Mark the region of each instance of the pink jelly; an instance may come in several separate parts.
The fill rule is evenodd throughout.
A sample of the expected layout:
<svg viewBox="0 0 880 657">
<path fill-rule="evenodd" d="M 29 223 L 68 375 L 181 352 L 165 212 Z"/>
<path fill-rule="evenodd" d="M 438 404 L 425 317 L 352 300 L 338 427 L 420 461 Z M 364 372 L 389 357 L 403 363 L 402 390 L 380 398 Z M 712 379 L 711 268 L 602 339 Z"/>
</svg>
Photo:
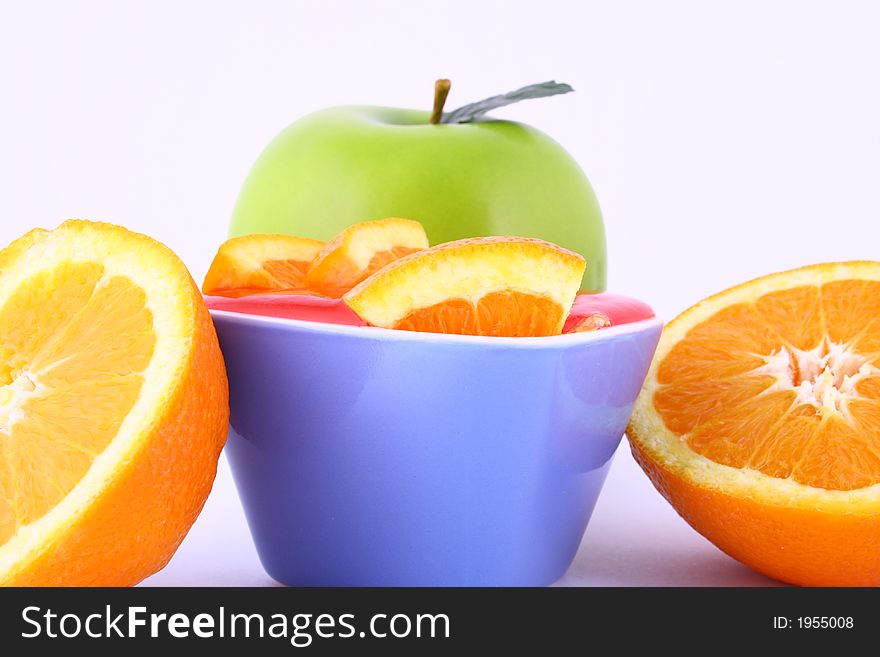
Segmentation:
<svg viewBox="0 0 880 657">
<path fill-rule="evenodd" d="M 577 295 L 563 329 L 563 333 L 571 332 L 583 318 L 598 314 L 609 320 L 608 324 L 612 326 L 621 324 L 625 324 L 655 317 L 653 310 L 645 303 L 633 298 L 607 292 L 595 294 L 581 294 Z"/>
<path fill-rule="evenodd" d="M 366 325 L 342 300 L 303 294 L 260 294 L 240 297 L 205 296 L 208 308 L 256 315 L 358 326 Z M 571 332 L 583 318 L 599 314 L 602 319 L 601 325 L 616 325 L 634 322 L 654 317 L 654 313 L 648 305 L 633 298 L 611 293 L 578 294 L 562 332 Z"/>
<path fill-rule="evenodd" d="M 240 297 L 204 296 L 209 309 L 222 310 L 248 314 L 339 324 L 362 326 L 367 326 L 342 300 L 324 297 L 301 294 L 261 294 L 257 295 Z"/>
</svg>

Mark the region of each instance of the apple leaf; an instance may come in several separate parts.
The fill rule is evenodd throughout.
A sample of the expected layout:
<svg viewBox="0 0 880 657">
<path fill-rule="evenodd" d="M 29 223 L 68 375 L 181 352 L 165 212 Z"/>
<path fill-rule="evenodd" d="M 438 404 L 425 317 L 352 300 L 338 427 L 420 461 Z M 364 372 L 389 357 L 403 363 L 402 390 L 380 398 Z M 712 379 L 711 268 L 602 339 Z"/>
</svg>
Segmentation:
<svg viewBox="0 0 880 657">
<path fill-rule="evenodd" d="M 572 92 L 574 90 L 570 85 L 553 81 L 549 81 L 541 83 L 529 85 L 507 93 L 495 96 L 463 106 L 453 111 L 443 114 L 440 122 L 444 124 L 466 123 L 474 121 L 492 110 L 524 100 L 545 97 Z"/>
</svg>

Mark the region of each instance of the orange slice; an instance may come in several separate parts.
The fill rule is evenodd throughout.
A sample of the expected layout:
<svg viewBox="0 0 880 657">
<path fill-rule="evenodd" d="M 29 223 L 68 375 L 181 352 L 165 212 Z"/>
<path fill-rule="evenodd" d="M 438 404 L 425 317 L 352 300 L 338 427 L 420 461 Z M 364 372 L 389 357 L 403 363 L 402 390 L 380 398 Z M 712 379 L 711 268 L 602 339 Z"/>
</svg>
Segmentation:
<svg viewBox="0 0 880 657">
<path fill-rule="evenodd" d="M 758 571 L 788 582 L 811 585 L 880 585 L 880 262 L 853 262 L 818 265 L 768 276 L 722 292 L 690 308 L 666 327 L 628 430 L 634 454 L 657 487 L 690 524 L 727 553 Z"/>
<path fill-rule="evenodd" d="M 363 320 L 374 326 L 414 331 L 493 336 L 547 336 L 560 334 L 566 317 L 571 307 L 586 265 L 581 256 L 550 243 L 535 239 L 516 237 L 483 237 L 445 243 L 400 259 L 386 266 L 345 295 L 344 300 Z"/>
<path fill-rule="evenodd" d="M 202 290 L 205 294 L 223 296 L 238 296 L 284 290 L 304 291 L 304 279 L 307 268 L 325 244 L 321 241 L 288 235 L 276 234 L 254 234 L 229 239 L 221 245 L 204 280 Z"/>
<path fill-rule="evenodd" d="M 209 313 L 185 266 L 169 249 L 149 238 L 112 225 L 71 220 L 52 231 L 35 229 L 0 252 L 0 585 L 130 585 L 153 573 L 167 562 L 197 516 L 211 488 L 228 421 L 227 385 L 223 362 Z"/>
<path fill-rule="evenodd" d="M 380 220 L 358 223 L 344 230 L 327 243 L 312 263 L 306 275 L 305 281 L 308 289 L 330 297 L 338 298 L 374 272 L 395 259 L 428 247 L 428 239 L 420 222 L 398 218 L 387 218 Z"/>
<path fill-rule="evenodd" d="M 612 326 L 611 319 L 605 314 L 599 311 L 595 311 L 577 318 L 565 332 L 569 333 L 588 332 L 598 330 Z"/>
</svg>

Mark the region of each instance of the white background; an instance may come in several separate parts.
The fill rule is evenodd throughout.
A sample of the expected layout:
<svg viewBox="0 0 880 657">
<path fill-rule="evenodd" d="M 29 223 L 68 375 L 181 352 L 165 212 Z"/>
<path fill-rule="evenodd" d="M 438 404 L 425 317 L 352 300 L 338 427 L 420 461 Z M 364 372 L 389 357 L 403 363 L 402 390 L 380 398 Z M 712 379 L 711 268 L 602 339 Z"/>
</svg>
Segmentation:
<svg viewBox="0 0 880 657">
<path fill-rule="evenodd" d="M 609 289 L 643 298 L 667 319 L 710 293 L 759 274 L 819 261 L 876 257 L 880 240 L 880 4 L 867 2 L 488 2 L 448 0 L 441 2 L 153 2 L 2 3 L 0 14 L 0 242 L 5 243 L 34 226 L 51 227 L 70 216 L 108 220 L 151 235 L 175 249 L 200 281 L 225 231 L 239 186 L 259 151 L 281 128 L 306 112 L 333 104 L 374 104 L 429 108 L 434 78 L 452 78 L 451 107 L 530 83 L 552 78 L 571 83 L 578 93 L 503 109 L 495 115 L 527 121 L 549 133 L 570 150 L 592 179 L 609 229 Z M 653 489 L 622 446 L 575 563 L 562 584 L 659 585 L 770 584 L 722 554 L 689 528 Z M 258 563 L 224 459 L 216 485 L 203 514 L 169 567 L 148 581 L 154 584 L 270 584 Z"/>
</svg>

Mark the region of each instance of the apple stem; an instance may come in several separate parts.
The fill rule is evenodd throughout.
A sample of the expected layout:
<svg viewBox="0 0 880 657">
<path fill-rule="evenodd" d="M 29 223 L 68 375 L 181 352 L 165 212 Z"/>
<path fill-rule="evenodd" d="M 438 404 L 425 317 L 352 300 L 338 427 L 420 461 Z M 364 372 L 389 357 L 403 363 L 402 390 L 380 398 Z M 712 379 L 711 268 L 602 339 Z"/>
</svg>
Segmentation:
<svg viewBox="0 0 880 657">
<path fill-rule="evenodd" d="M 435 82 L 433 111 L 429 120 L 429 124 L 440 124 L 443 114 L 443 109 L 451 87 L 451 82 L 447 79 L 439 79 Z"/>
</svg>

